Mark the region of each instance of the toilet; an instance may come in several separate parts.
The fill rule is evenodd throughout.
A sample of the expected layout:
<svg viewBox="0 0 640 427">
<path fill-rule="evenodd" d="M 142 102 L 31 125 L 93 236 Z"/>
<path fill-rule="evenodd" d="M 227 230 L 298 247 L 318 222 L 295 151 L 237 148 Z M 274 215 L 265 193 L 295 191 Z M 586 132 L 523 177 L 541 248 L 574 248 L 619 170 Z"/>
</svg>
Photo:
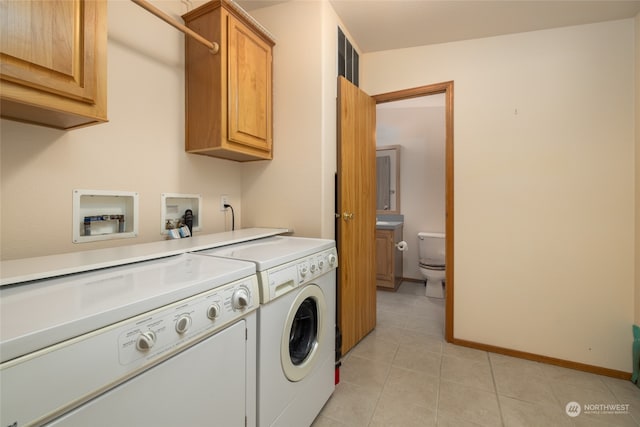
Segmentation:
<svg viewBox="0 0 640 427">
<path fill-rule="evenodd" d="M 436 298 L 444 298 L 445 294 L 444 290 L 445 274 L 445 233 L 418 232 L 418 248 L 419 266 L 421 273 L 426 280 L 426 296 Z"/>
</svg>

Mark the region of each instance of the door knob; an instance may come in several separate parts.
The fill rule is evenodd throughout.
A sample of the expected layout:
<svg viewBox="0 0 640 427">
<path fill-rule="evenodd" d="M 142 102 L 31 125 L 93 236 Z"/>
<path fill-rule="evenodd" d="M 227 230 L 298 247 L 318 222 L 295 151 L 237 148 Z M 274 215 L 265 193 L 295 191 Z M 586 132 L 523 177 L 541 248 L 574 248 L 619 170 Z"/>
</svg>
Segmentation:
<svg viewBox="0 0 640 427">
<path fill-rule="evenodd" d="M 343 218 L 345 221 L 354 219 L 353 218 L 354 213 L 349 213 L 345 211 L 343 214 Z"/>
</svg>

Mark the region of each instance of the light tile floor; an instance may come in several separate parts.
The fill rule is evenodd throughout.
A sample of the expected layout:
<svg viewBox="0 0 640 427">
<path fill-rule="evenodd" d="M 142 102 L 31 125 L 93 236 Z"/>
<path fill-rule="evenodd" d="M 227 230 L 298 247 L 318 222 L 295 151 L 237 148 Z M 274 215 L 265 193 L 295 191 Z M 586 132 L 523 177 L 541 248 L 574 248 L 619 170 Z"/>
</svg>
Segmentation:
<svg viewBox="0 0 640 427">
<path fill-rule="evenodd" d="M 423 283 L 404 282 L 396 293 L 378 291 L 377 327 L 344 357 L 341 369 L 341 382 L 315 421 L 312 427 L 355 427 L 359 426 L 382 427 L 445 426 L 461 427 L 470 426 L 595 426 L 640 426 L 640 389 L 630 382 L 449 344 L 443 339 L 444 301 L 425 297 Z M 629 404 L 629 409 L 621 414 L 581 414 L 571 418 L 565 412 L 566 404 L 573 401 L 583 404 Z"/>
</svg>

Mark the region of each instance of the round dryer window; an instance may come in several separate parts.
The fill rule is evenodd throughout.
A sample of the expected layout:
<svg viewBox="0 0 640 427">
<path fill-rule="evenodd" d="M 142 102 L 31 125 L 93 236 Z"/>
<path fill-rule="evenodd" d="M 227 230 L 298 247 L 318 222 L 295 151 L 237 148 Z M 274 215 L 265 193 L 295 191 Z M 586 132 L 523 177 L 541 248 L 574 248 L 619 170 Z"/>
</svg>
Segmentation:
<svg viewBox="0 0 640 427">
<path fill-rule="evenodd" d="M 304 287 L 296 297 L 289 310 L 282 335 L 281 350 L 281 360 L 284 373 L 290 381 L 300 381 L 311 371 L 318 358 L 319 346 L 324 344 L 324 337 L 323 322 L 326 311 L 326 305 L 324 295 L 320 287 L 312 284 Z"/>
</svg>

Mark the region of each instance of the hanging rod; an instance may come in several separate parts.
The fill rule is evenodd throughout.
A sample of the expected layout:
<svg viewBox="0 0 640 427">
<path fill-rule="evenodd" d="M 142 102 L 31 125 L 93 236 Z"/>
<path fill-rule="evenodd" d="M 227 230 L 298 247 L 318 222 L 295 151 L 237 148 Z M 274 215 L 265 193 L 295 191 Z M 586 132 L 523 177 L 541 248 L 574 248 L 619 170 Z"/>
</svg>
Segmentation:
<svg viewBox="0 0 640 427">
<path fill-rule="evenodd" d="M 145 0 L 130 0 L 134 3 L 145 9 L 174 27 L 207 47 L 213 55 L 219 52 L 219 44 L 215 42 L 211 42 L 186 26 L 181 24 L 168 15 L 149 3 Z"/>
</svg>

